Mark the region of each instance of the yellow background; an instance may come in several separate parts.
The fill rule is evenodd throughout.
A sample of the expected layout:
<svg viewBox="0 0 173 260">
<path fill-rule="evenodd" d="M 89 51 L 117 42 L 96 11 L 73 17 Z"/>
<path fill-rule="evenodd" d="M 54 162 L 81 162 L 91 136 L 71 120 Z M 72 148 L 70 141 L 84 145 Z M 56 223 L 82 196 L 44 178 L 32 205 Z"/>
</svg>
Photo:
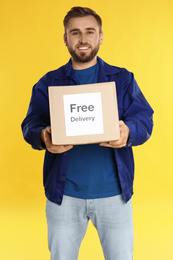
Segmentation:
<svg viewBox="0 0 173 260">
<path fill-rule="evenodd" d="M 173 120 L 172 116 L 173 108 L 173 0 L 167 0 L 124 0 L 120 1 L 76 0 L 32 0 L 28 1 L 16 0 L 1 1 L 0 14 L 0 102 L 1 124 L 0 129 L 1 133 L 0 178 L 0 260 L 23 259 L 28 260 L 49 259 L 49 254 L 47 246 L 47 231 L 45 213 L 45 200 L 42 182 L 42 167 L 44 152 L 35 151 L 23 140 L 20 125 L 26 114 L 30 98 L 32 86 L 47 72 L 64 64 L 68 61 L 69 55 L 63 43 L 63 30 L 62 21 L 66 13 L 72 6 L 79 5 L 91 7 L 99 13 L 103 20 L 104 42 L 98 55 L 111 64 L 124 67 L 133 72 L 142 91 L 155 111 L 154 119 L 155 123 L 152 138 L 142 146 L 134 148 L 136 163 L 133 203 L 135 240 L 134 249 L 134 260 L 173 259 L 172 247 L 173 217 L 173 154 L 172 150 L 173 144 Z M 104 259 L 96 232 L 91 223 L 80 250 L 79 260 L 89 259 L 100 260 Z"/>
</svg>

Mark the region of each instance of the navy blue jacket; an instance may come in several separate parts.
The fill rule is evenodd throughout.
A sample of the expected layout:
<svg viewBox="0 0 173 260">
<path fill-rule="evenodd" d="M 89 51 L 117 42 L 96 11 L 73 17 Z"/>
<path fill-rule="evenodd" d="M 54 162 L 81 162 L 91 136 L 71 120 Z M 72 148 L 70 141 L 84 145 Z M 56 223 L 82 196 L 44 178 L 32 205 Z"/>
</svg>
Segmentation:
<svg viewBox="0 0 173 260">
<path fill-rule="evenodd" d="M 124 121 L 124 123 L 130 128 L 130 136 L 126 146 L 118 149 L 114 149 L 116 164 L 117 162 L 118 174 L 123 196 L 125 203 L 130 199 L 133 193 L 134 167 L 134 161 L 133 157 L 132 146 L 140 145 L 147 141 L 151 134 L 153 126 L 153 118 L 152 120 L 153 111 L 143 95 L 136 82 L 133 74 L 125 69 L 109 65 L 98 57 L 99 68 L 98 83 L 103 82 L 115 81 L 117 94 L 118 103 L 119 119 Z M 23 135 L 25 140 L 35 149 L 41 150 L 46 148 L 41 142 L 40 137 L 41 130 L 50 125 L 49 107 L 48 98 L 48 86 L 56 86 L 75 85 L 78 83 L 70 60 L 67 64 L 54 71 L 49 72 L 41 78 L 33 88 L 32 95 L 27 115 L 22 124 Z M 46 150 L 44 164 L 43 179 L 46 197 L 51 201 L 58 204 L 62 202 L 66 178 L 68 158 L 68 152 L 57 154 L 52 154 Z"/>
</svg>

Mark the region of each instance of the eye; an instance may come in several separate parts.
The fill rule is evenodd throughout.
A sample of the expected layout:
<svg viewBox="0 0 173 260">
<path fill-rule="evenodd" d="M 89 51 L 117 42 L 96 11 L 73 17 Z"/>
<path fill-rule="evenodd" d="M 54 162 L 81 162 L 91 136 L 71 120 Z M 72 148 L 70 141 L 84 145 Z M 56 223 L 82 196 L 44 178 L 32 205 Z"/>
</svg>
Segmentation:
<svg viewBox="0 0 173 260">
<path fill-rule="evenodd" d="M 88 31 L 88 34 L 93 34 L 95 32 L 92 31 Z"/>
<path fill-rule="evenodd" d="M 80 34 L 77 32 L 73 32 L 72 35 L 75 35 L 73 36 Z"/>
</svg>

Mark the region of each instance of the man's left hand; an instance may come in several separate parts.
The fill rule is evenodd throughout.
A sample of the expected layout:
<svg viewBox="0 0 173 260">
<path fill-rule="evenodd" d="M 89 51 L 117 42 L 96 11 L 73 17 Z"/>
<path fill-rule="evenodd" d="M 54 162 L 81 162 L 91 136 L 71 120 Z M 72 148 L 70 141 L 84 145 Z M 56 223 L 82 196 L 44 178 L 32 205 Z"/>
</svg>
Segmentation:
<svg viewBox="0 0 173 260">
<path fill-rule="evenodd" d="M 124 147 L 127 143 L 130 133 L 130 131 L 128 127 L 123 121 L 119 121 L 120 137 L 120 139 L 115 141 L 105 142 L 98 144 L 101 146 L 103 146 L 113 148 L 120 148 Z"/>
</svg>

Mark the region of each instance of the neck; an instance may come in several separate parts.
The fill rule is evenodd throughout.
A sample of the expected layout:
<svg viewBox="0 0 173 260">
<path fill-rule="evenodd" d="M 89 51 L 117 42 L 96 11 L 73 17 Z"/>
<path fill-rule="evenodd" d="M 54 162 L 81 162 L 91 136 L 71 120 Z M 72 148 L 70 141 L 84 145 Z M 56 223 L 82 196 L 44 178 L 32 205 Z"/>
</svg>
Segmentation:
<svg viewBox="0 0 173 260">
<path fill-rule="evenodd" d="M 73 69 L 77 70 L 81 70 L 86 69 L 93 66 L 97 63 L 97 56 L 95 56 L 91 61 L 87 62 L 80 62 L 76 61 L 72 58 L 71 57 L 72 63 L 72 65 Z"/>
</svg>

